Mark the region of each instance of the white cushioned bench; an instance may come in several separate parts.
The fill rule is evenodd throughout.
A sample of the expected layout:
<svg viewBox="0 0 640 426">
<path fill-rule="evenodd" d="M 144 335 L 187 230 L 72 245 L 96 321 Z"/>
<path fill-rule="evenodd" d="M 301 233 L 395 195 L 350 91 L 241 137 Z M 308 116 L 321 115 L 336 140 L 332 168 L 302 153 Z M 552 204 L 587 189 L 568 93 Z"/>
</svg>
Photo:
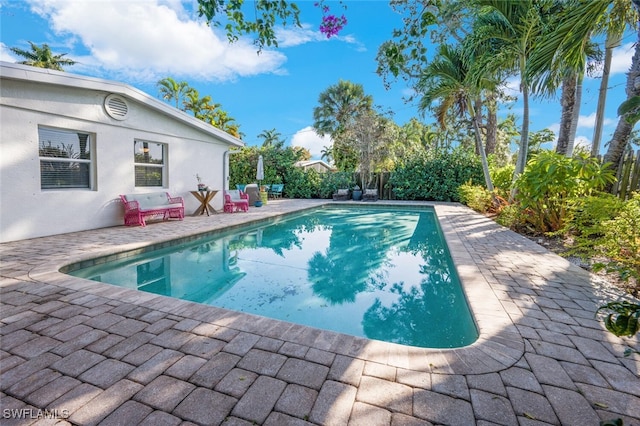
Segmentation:
<svg viewBox="0 0 640 426">
<path fill-rule="evenodd" d="M 155 193 L 148 193 L 120 195 L 125 210 L 124 219 L 124 224 L 129 226 L 134 225 L 146 226 L 146 219 L 159 219 L 166 220 L 173 218 L 183 220 L 184 216 L 184 202 L 182 197 L 172 197 L 166 192 L 157 192 Z"/>
</svg>

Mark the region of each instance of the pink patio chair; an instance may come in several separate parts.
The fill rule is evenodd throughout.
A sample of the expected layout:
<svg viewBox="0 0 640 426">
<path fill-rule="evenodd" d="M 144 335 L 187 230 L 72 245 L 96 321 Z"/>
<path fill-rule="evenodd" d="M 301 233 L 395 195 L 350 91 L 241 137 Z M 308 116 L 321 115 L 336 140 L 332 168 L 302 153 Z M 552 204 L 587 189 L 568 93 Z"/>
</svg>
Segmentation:
<svg viewBox="0 0 640 426">
<path fill-rule="evenodd" d="M 238 190 L 227 190 L 224 194 L 224 212 L 229 213 L 237 212 L 241 211 L 246 212 L 249 210 L 249 198 L 247 194 L 242 191 Z"/>
</svg>

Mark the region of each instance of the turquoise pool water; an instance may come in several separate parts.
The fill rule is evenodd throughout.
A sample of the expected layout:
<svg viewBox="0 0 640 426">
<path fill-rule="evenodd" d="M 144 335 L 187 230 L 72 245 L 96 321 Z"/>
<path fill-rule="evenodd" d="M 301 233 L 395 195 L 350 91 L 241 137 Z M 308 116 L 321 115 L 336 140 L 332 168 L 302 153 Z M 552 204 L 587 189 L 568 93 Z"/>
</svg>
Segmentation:
<svg viewBox="0 0 640 426">
<path fill-rule="evenodd" d="M 329 207 L 284 217 L 231 232 L 222 232 L 201 239 L 69 272 L 75 276 L 135 289 L 363 337 L 414 346 L 434 348 L 448 348 L 468 345 L 477 339 L 478 335 L 433 209 L 360 208 Z"/>
</svg>

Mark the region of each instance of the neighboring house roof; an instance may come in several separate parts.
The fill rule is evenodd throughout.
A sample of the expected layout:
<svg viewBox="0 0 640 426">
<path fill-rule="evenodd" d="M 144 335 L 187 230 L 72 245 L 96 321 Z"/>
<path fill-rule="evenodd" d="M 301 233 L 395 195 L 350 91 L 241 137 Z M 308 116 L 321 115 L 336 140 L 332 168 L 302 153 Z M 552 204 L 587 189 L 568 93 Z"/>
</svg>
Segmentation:
<svg viewBox="0 0 640 426">
<path fill-rule="evenodd" d="M 235 137 L 164 102 L 149 95 L 142 91 L 124 83 L 36 67 L 0 61 L 0 79 L 7 79 L 34 82 L 59 86 L 99 91 L 115 94 L 138 102 L 149 108 L 213 136 L 218 139 L 231 145 L 242 147 L 245 145 L 243 141 Z"/>
<path fill-rule="evenodd" d="M 299 161 L 294 164 L 295 166 L 305 168 L 311 167 L 315 165 L 317 165 L 325 168 L 329 170 L 333 170 L 335 168 L 322 160 L 308 160 L 306 161 Z"/>
</svg>

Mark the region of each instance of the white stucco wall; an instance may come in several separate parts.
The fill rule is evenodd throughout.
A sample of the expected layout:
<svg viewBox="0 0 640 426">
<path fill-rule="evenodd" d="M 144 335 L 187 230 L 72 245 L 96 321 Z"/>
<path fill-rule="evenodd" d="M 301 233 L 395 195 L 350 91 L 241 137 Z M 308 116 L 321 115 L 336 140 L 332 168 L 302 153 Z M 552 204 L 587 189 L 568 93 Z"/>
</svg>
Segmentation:
<svg viewBox="0 0 640 426">
<path fill-rule="evenodd" d="M 212 189 L 222 189 L 224 183 L 223 170 L 224 152 L 230 148 L 230 142 L 200 129 L 201 125 L 167 115 L 163 108 L 157 109 L 149 106 L 143 97 L 142 102 L 124 95 L 129 108 L 126 120 L 118 121 L 108 116 L 103 107 L 104 98 L 111 92 L 82 87 L 78 88 L 47 84 L 40 82 L 7 79 L 3 76 L 0 86 L 0 240 L 3 242 L 123 224 L 123 210 L 118 194 L 164 191 L 185 197 L 185 215 L 192 214 L 200 203 L 188 192 L 197 188 L 196 172 Z M 80 189 L 42 190 L 40 183 L 40 164 L 38 150 L 38 126 L 86 132 L 94 136 L 93 157 L 95 161 L 95 184 L 92 190 Z M 133 139 L 168 144 L 167 165 L 168 183 L 165 188 L 136 188 L 134 182 Z M 214 197 L 213 206 L 217 209 L 222 209 L 222 193 Z"/>
</svg>

